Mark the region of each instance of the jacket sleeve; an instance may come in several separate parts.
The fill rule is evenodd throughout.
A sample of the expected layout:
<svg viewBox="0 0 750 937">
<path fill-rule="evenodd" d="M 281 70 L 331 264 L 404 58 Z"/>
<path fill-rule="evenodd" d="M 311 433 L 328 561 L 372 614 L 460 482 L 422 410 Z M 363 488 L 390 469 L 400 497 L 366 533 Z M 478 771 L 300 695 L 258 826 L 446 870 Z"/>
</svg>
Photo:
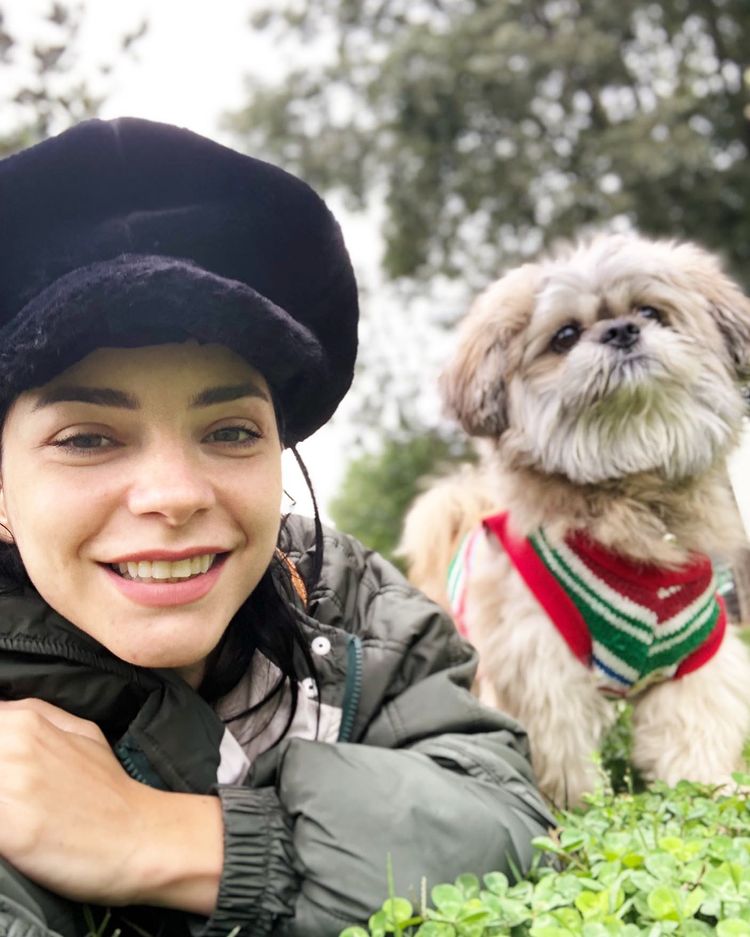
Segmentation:
<svg viewBox="0 0 750 937">
<path fill-rule="evenodd" d="M 37 885 L 18 872 L 4 860 L 0 858 L 0 935 L 11 937 L 72 937 L 83 932 L 83 919 L 79 907 Z"/>
<path fill-rule="evenodd" d="M 219 791 L 224 806 L 226 857 L 218 907 L 204 934 L 219 937 L 239 925 L 243 934 L 297 937 L 334 937 L 348 924 L 363 923 L 387 896 L 386 863 L 392 862 L 396 893 L 418 901 L 422 877 L 429 887 L 462 874 L 528 868 L 532 853 L 531 840 L 553 824 L 532 779 L 525 734 L 510 718 L 479 703 L 468 690 L 476 665 L 476 652 L 456 635 L 452 621 L 376 556 L 369 555 L 354 565 L 363 599 L 358 633 L 365 647 L 392 660 L 385 687 L 373 694 L 366 677 L 361 705 L 364 714 L 353 743 L 325 744 L 292 738 L 260 758 L 253 775 L 254 789 L 224 788 Z"/>
</svg>

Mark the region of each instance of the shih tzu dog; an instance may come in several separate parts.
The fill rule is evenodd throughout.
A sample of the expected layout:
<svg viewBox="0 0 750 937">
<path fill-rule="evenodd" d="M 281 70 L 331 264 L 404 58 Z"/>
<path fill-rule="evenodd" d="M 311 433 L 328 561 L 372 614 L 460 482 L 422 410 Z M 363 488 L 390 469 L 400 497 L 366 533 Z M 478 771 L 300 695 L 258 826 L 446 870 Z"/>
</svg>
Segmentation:
<svg viewBox="0 0 750 937">
<path fill-rule="evenodd" d="M 596 784 L 592 755 L 616 715 L 610 700 L 627 697 L 634 702 L 633 762 L 647 778 L 727 783 L 741 764 L 743 744 L 750 730 L 750 655 L 726 619 L 709 558 L 734 552 L 744 542 L 725 472 L 725 458 L 738 441 L 744 410 L 742 383 L 750 373 L 750 301 L 722 271 L 718 260 L 693 244 L 604 235 L 508 273 L 477 299 L 459 331 L 457 350 L 440 384 L 447 407 L 471 435 L 483 438 L 481 465 L 436 483 L 410 509 L 402 542 L 412 581 L 454 611 L 458 625 L 481 653 L 477 691 L 482 699 L 514 715 L 528 729 L 538 782 L 554 803 L 573 805 Z"/>
</svg>

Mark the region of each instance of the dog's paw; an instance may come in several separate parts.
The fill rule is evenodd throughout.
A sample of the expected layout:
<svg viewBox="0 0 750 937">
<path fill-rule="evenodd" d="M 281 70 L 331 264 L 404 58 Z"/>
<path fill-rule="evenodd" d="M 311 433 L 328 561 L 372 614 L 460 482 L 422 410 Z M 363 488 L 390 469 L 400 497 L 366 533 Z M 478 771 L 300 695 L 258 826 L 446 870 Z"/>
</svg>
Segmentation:
<svg viewBox="0 0 750 937">
<path fill-rule="evenodd" d="M 600 777 L 595 765 L 591 763 L 573 768 L 569 766 L 556 766 L 548 765 L 545 771 L 538 774 L 540 789 L 556 809 L 572 809 L 582 806 L 584 802 L 584 795 L 593 793 L 600 784 Z"/>
</svg>

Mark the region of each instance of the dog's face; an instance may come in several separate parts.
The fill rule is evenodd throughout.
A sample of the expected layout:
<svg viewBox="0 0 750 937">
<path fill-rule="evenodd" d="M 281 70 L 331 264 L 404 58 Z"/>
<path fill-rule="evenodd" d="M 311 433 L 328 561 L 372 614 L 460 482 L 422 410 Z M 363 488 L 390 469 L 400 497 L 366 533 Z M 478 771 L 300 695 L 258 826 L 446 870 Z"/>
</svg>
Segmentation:
<svg viewBox="0 0 750 937">
<path fill-rule="evenodd" d="M 750 368 L 750 302 L 722 272 L 716 259 L 694 245 L 647 241 L 639 237 L 602 236 L 557 258 L 521 267 L 501 279 L 479 297 L 461 329 L 458 352 L 441 381 L 446 403 L 471 434 L 496 438 L 500 452 L 510 464 L 530 466 L 547 474 L 562 474 L 574 483 L 596 483 L 654 470 L 673 480 L 700 475 L 723 457 L 739 433 L 744 406 L 739 384 Z"/>
</svg>

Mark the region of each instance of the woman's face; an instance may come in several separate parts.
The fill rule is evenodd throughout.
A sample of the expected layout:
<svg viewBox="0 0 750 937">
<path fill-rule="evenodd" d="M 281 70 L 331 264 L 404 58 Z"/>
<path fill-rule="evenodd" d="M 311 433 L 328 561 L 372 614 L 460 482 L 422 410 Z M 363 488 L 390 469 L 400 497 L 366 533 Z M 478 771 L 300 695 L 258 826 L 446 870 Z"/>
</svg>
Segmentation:
<svg viewBox="0 0 750 937">
<path fill-rule="evenodd" d="M 195 686 L 201 679 L 204 663 L 238 609 L 257 584 L 272 558 L 279 527 L 281 492 L 281 446 L 269 390 L 262 376 L 225 346 L 184 343 L 129 349 L 99 349 L 44 386 L 21 394 L 9 411 L 2 435 L 0 521 L 12 534 L 32 583 L 51 607 L 122 659 L 140 666 L 176 668 Z"/>
</svg>

